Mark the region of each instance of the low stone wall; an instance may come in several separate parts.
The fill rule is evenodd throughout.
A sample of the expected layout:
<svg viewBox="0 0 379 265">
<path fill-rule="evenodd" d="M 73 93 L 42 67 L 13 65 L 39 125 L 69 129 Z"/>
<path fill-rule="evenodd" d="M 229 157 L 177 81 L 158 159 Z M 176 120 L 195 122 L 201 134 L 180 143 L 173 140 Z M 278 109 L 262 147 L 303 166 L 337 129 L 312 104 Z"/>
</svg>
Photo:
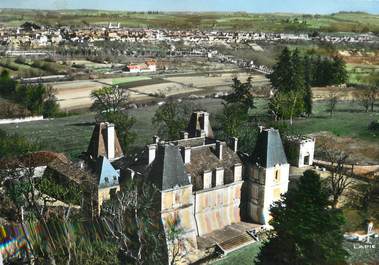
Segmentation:
<svg viewBox="0 0 379 265">
<path fill-rule="evenodd" d="M 370 179 L 375 179 L 373 178 L 379 177 L 379 165 L 366 165 L 368 166 L 355 165 L 353 166 L 348 164 L 343 166 L 346 173 L 353 173 L 353 175 Z M 321 167 L 325 167 L 326 169 L 330 169 L 331 165 L 331 163 L 326 161 L 318 160 L 314 160 L 314 165 L 320 166 Z"/>
<path fill-rule="evenodd" d="M 21 118 L 9 119 L 0 119 L 0 124 L 6 124 L 19 123 L 35 121 L 39 121 L 44 119 L 43 116 L 32 116 L 30 117 Z"/>
</svg>

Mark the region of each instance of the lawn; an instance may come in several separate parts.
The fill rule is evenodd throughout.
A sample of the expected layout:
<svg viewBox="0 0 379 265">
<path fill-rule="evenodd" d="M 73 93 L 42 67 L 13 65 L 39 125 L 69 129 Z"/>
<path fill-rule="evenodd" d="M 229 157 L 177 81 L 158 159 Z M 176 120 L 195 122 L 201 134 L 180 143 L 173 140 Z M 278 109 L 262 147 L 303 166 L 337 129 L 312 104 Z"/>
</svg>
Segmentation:
<svg viewBox="0 0 379 265">
<path fill-rule="evenodd" d="M 256 257 L 260 250 L 261 243 L 258 242 L 245 247 L 237 251 L 231 253 L 219 260 L 210 263 L 210 264 L 215 265 L 229 265 L 233 264 L 244 265 L 254 265 L 254 258 Z"/>
<path fill-rule="evenodd" d="M 354 64 L 347 64 L 347 70 L 349 74 L 349 78 L 348 82 L 354 84 L 358 84 L 364 82 L 364 78 L 366 78 L 370 76 L 370 75 L 379 74 L 379 66 L 377 65 Z"/>
<path fill-rule="evenodd" d="M 14 124 L 0 125 L 0 128 L 10 133 L 17 133 L 24 135 L 30 139 L 40 142 L 42 149 L 65 153 L 73 159 L 77 159 L 79 154 L 86 150 L 94 127 L 95 117 L 95 113 L 84 113 L 72 116 L 41 121 Z M 152 136 L 156 134 L 156 130 L 151 123 L 152 118 L 158 106 L 154 105 L 138 109 L 130 109 L 129 114 L 136 118 L 136 123 L 133 129 L 137 136 L 136 140 L 132 147 L 132 150 L 140 149 L 152 141 Z M 221 100 L 200 99 L 193 102 L 201 108 L 205 108 L 212 113 L 218 113 L 221 108 Z M 214 115 L 212 115 L 211 119 L 214 119 Z"/>
<path fill-rule="evenodd" d="M 323 131 L 328 131 L 337 136 L 345 136 L 370 141 L 374 144 L 379 144 L 379 135 L 369 131 L 368 126 L 371 121 L 379 119 L 379 112 L 369 113 L 364 112 L 362 107 L 355 103 L 349 102 L 342 102 L 337 104 L 335 113 L 331 117 L 328 111 L 327 102 L 316 102 L 314 105 L 314 109 L 312 117 L 308 119 L 299 119 L 294 122 L 293 129 L 294 131 L 298 131 L 303 134 L 313 133 Z M 378 106 L 376 108 L 378 111 Z"/>
<path fill-rule="evenodd" d="M 64 152 L 73 158 L 77 158 L 78 154 L 86 150 L 91 134 L 94 125 L 95 117 L 94 113 L 85 113 L 79 115 L 42 121 L 16 124 L 0 125 L 0 128 L 12 133 L 16 132 L 41 142 L 42 148 L 59 152 Z M 372 120 L 379 119 L 379 112 L 371 113 L 365 113 L 359 105 L 348 103 L 341 103 L 337 105 L 337 109 L 334 115 L 330 117 L 327 111 L 327 106 L 325 102 L 316 102 L 314 105 L 314 115 L 308 119 L 301 119 L 295 120 L 292 128 L 292 132 L 299 132 L 303 134 L 313 133 L 323 131 L 328 131 L 337 136 L 345 136 L 370 141 L 372 145 L 379 145 L 379 136 L 371 132 L 367 129 L 368 125 Z M 151 141 L 151 137 L 156 133 L 156 129 L 151 125 L 151 120 L 158 106 L 149 106 L 144 108 L 134 109 L 130 109 L 129 113 L 137 119 L 133 131 L 137 134 L 137 138 L 132 149 L 143 147 Z M 199 109 L 205 109 L 211 113 L 211 123 L 216 127 L 216 114 L 221 112 L 222 106 L 220 99 L 202 99 L 193 101 L 197 105 Z M 258 115 L 267 114 L 267 100 L 258 99 L 256 102 L 257 108 L 253 110 L 252 114 Z"/>
</svg>

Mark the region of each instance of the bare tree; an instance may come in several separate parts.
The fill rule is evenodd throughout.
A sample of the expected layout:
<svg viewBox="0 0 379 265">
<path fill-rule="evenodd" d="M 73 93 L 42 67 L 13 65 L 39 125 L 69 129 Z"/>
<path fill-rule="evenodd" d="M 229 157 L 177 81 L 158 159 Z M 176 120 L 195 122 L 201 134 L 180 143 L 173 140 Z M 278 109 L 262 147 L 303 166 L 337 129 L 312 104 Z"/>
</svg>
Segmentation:
<svg viewBox="0 0 379 265">
<path fill-rule="evenodd" d="M 336 106 L 338 102 L 338 97 L 339 99 L 338 93 L 335 91 L 331 90 L 328 96 L 328 104 L 330 115 L 331 116 L 333 116 Z"/>
<path fill-rule="evenodd" d="M 368 111 L 370 107 L 370 95 L 369 91 L 365 89 L 365 90 L 356 91 L 353 93 L 354 97 L 354 98 L 358 103 L 360 105 L 365 109 L 365 112 L 369 112 Z"/>
<path fill-rule="evenodd" d="M 178 217 L 177 216 L 167 221 L 167 225 L 166 238 L 168 247 L 169 255 L 169 264 L 174 265 L 181 261 L 186 255 L 186 243 L 190 242 L 184 238 L 183 235 L 185 231 L 184 230 L 180 225 L 180 221 Z"/>
<path fill-rule="evenodd" d="M 349 171 L 346 167 L 349 156 L 335 146 L 331 144 L 324 144 L 321 148 L 321 154 L 323 158 L 327 160 L 330 164 L 330 176 L 326 179 L 327 187 L 332 197 L 332 207 L 336 208 L 340 198 L 350 186 L 350 185 L 354 183 Z"/>
<path fill-rule="evenodd" d="M 6 189 L 8 197 L 12 200 L 16 207 L 18 217 L 23 228 L 25 230 L 26 223 L 26 219 L 36 219 L 42 226 L 42 232 L 46 234 L 47 239 L 45 247 L 45 250 L 42 255 L 36 254 L 30 243 L 29 239 L 27 238 L 29 249 L 31 256 L 37 257 L 48 260 L 50 264 L 55 264 L 54 252 L 55 248 L 54 242 L 48 226 L 46 214 L 48 209 L 48 204 L 56 201 L 57 200 L 44 194 L 39 190 L 37 188 L 36 168 L 32 155 L 27 155 L 20 159 L 14 158 L 7 163 L 4 169 L 0 170 L 0 178 Z"/>
<path fill-rule="evenodd" d="M 146 264 L 151 264 L 162 260 L 162 252 L 158 249 L 164 244 L 159 244 L 163 237 L 160 233 L 160 228 L 153 223 L 154 217 L 152 214 L 156 205 L 156 193 L 154 188 L 147 184 L 139 185 L 135 183 L 129 183 L 123 192 L 118 192 L 113 200 L 111 200 L 103 205 L 102 215 L 102 219 L 112 239 L 116 241 L 118 245 L 120 254 L 126 262 L 132 262 L 139 265 Z"/>
</svg>

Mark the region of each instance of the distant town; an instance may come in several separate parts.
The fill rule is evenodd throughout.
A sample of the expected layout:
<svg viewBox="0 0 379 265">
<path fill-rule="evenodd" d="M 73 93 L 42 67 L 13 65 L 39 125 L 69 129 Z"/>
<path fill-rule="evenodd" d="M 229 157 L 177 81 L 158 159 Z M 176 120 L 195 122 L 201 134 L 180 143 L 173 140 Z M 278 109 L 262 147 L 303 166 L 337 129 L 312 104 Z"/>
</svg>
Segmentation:
<svg viewBox="0 0 379 265">
<path fill-rule="evenodd" d="M 92 264 L 96 265 L 115 264 L 169 264 L 340 265 L 377 264 L 379 260 L 379 65 L 379 15 L 360 12 L 341 12 L 328 15 L 287 14 L 138 12 L 81 10 L 42 10 L 0 9 L 0 264 Z"/>
</svg>

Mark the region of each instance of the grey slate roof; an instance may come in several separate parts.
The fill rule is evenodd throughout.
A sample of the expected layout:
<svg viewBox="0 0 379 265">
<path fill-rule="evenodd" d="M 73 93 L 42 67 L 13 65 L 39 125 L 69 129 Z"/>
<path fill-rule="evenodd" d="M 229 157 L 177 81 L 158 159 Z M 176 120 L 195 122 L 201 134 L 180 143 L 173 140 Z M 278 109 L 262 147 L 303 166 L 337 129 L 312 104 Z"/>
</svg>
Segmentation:
<svg viewBox="0 0 379 265">
<path fill-rule="evenodd" d="M 287 164 L 287 161 L 279 131 L 271 128 L 272 129 L 266 129 L 261 132 L 258 137 L 257 143 L 254 151 L 252 155 L 252 162 L 256 163 L 266 168 L 274 167 L 278 164 L 280 165 Z"/>
<path fill-rule="evenodd" d="M 233 175 L 234 175 L 233 168 L 234 170 L 234 165 L 242 163 L 238 155 L 225 144 L 223 142 L 223 151 L 222 160 L 219 159 L 216 154 L 214 145 L 207 145 L 196 147 L 191 149 L 191 162 L 185 165 L 187 171 L 191 176 L 194 191 L 201 190 L 203 189 L 203 177 L 204 171 L 209 171 L 214 172 L 216 168 L 224 168 L 224 183 L 226 184 L 230 183 L 234 181 Z"/>
<path fill-rule="evenodd" d="M 171 189 L 177 186 L 185 186 L 190 184 L 186 170 L 178 147 L 173 145 L 165 144 L 159 144 L 156 156 L 149 169 L 148 179 L 156 185 L 158 189 L 163 191 Z"/>
</svg>

